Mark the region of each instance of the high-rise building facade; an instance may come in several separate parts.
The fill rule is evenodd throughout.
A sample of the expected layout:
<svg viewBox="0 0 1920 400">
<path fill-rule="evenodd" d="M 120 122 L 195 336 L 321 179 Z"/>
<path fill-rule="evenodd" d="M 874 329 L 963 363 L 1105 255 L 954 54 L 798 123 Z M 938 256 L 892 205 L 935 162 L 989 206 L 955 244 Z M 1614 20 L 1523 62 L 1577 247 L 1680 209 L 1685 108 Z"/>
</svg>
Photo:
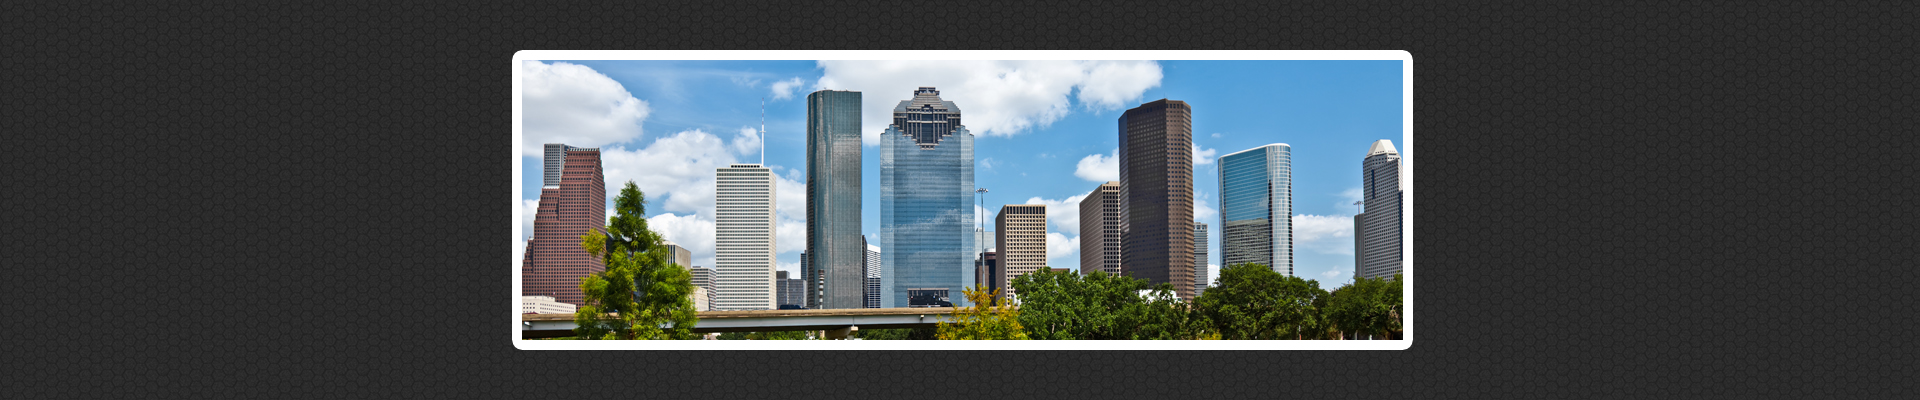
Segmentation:
<svg viewBox="0 0 1920 400">
<path fill-rule="evenodd" d="M 803 279 L 794 278 L 790 278 L 787 271 L 776 271 L 776 280 L 778 288 L 778 304 L 779 308 L 796 308 L 805 307 L 805 293 L 807 289 Z"/>
<path fill-rule="evenodd" d="M 667 248 L 668 257 L 668 261 L 682 268 L 691 268 L 692 256 L 691 251 L 671 241 L 663 240 L 662 245 Z"/>
<path fill-rule="evenodd" d="M 1109 181 L 1098 186 L 1079 202 L 1080 244 L 1080 273 L 1087 274 L 1098 271 L 1116 275 L 1121 272 L 1120 240 L 1119 229 L 1121 218 L 1119 206 L 1119 181 Z"/>
<path fill-rule="evenodd" d="M 1122 273 L 1156 284 L 1171 283 L 1180 298 L 1191 299 L 1193 295 L 1193 231 L 1194 215 L 1192 109 L 1183 101 L 1161 99 L 1128 110 L 1119 118 L 1120 222 Z"/>
<path fill-rule="evenodd" d="M 1210 284 L 1209 267 L 1209 233 L 1207 224 L 1196 222 L 1194 237 L 1195 259 L 1194 268 L 1195 283 L 1194 285 L 1196 298 Z"/>
<path fill-rule="evenodd" d="M 933 87 L 920 87 L 910 100 L 901 101 L 894 109 L 892 121 L 881 136 L 881 248 L 885 248 L 881 289 L 883 307 L 909 306 L 910 291 L 920 294 L 921 304 L 936 304 L 950 298 L 964 305 L 964 298 L 958 296 L 964 286 L 972 285 L 974 236 L 969 234 L 975 224 L 973 135 L 961 124 L 961 110 L 952 101 L 942 101 Z"/>
<path fill-rule="evenodd" d="M 1293 276 L 1293 242 L 1291 220 L 1291 150 L 1289 145 L 1277 143 L 1244 150 L 1223 156 L 1218 159 L 1221 185 L 1220 213 L 1223 230 L 1222 251 L 1223 267 L 1245 263 L 1256 263 L 1267 266 L 1282 274 Z"/>
<path fill-rule="evenodd" d="M 1016 294 L 1010 284 L 1013 279 L 1047 266 L 1046 206 L 1042 204 L 1022 204 L 1018 205 L 1005 205 L 995 219 L 996 235 L 996 245 L 999 261 L 998 271 L 990 277 L 993 281 L 993 288 L 998 289 L 1004 299 L 1014 299 Z"/>
<path fill-rule="evenodd" d="M 590 230 L 605 233 L 606 207 L 604 176 L 598 148 L 575 148 L 562 144 L 547 144 L 543 185 L 535 218 L 533 237 L 528 242 L 522 265 L 522 293 L 526 296 L 551 296 L 558 302 L 580 305 L 584 299 L 579 287 L 579 278 L 604 271 L 604 259 L 586 253 L 580 246 L 580 237 Z"/>
<path fill-rule="evenodd" d="M 808 293 L 819 298 L 806 302 L 816 308 L 864 308 L 864 249 L 861 231 L 862 181 L 861 92 L 822 90 L 807 95 L 807 190 L 806 199 L 807 255 L 813 259 L 808 263 L 823 276 L 816 282 L 822 287 Z"/>
<path fill-rule="evenodd" d="M 880 247 L 868 244 L 864 246 L 866 250 L 865 256 L 866 260 L 865 277 L 864 308 L 881 308 L 881 295 L 882 253 Z"/>
<path fill-rule="evenodd" d="M 989 249 L 979 254 L 975 261 L 975 281 L 979 285 L 993 288 L 997 288 L 1001 285 L 995 278 L 1002 275 L 1001 268 L 996 250 Z"/>
<path fill-rule="evenodd" d="M 715 251 L 717 301 L 715 310 L 764 310 L 776 308 L 775 275 L 775 187 L 771 171 L 759 164 L 734 164 L 716 170 L 716 228 Z"/>
<path fill-rule="evenodd" d="M 1402 230 L 1401 203 L 1403 199 L 1400 175 L 1401 158 L 1389 140 L 1382 139 L 1375 142 L 1363 160 L 1363 212 L 1355 217 L 1356 231 L 1356 246 L 1355 251 L 1356 264 L 1355 278 L 1392 278 L 1393 274 L 1402 273 Z"/>
</svg>

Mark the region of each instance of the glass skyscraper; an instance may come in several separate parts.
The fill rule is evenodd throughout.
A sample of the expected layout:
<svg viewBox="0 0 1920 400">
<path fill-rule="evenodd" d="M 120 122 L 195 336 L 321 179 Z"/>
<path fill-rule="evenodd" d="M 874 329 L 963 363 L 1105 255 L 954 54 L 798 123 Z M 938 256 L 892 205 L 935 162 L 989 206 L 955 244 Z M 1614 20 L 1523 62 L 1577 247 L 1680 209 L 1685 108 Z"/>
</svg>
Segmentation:
<svg viewBox="0 0 1920 400">
<path fill-rule="evenodd" d="M 822 90 L 807 95 L 807 137 L 806 252 L 811 270 L 804 279 L 810 285 L 817 286 L 805 291 L 809 295 L 804 305 L 819 309 L 864 308 L 865 242 L 861 232 L 862 183 L 861 178 L 861 92 Z"/>
<path fill-rule="evenodd" d="M 1363 202 L 1364 212 L 1355 216 L 1356 258 L 1355 278 L 1389 278 L 1402 271 L 1402 228 L 1401 208 L 1402 192 L 1400 174 L 1400 157 L 1390 141 L 1385 139 L 1374 142 L 1363 162 Z"/>
<path fill-rule="evenodd" d="M 1221 223 L 1224 227 L 1222 246 L 1223 267 L 1247 263 L 1267 265 L 1275 271 L 1289 276 L 1293 275 L 1293 242 L 1291 222 L 1291 154 L 1289 144 L 1276 143 L 1232 153 L 1219 158 L 1221 190 Z"/>
<path fill-rule="evenodd" d="M 962 288 L 973 285 L 974 237 L 974 170 L 973 137 L 961 123 L 961 110 L 953 102 L 941 100 L 934 87 L 919 87 L 911 100 L 901 101 L 893 111 L 893 120 L 881 137 L 881 244 L 885 260 L 881 277 L 881 307 L 908 307 L 910 293 L 919 293 L 929 299 L 949 298 L 958 304 L 965 304 Z"/>
</svg>

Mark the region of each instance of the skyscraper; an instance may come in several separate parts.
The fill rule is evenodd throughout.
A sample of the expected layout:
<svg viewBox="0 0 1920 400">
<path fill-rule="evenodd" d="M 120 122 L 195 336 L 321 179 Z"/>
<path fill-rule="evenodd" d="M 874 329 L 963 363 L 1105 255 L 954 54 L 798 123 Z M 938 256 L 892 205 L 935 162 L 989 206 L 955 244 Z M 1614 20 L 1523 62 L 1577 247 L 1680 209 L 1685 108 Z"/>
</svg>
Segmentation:
<svg viewBox="0 0 1920 400">
<path fill-rule="evenodd" d="M 777 271 L 776 276 L 778 299 L 777 303 L 781 307 L 804 307 L 805 301 L 805 292 L 806 288 L 804 280 L 796 278 L 789 278 L 788 271 Z"/>
<path fill-rule="evenodd" d="M 1399 170 L 1401 158 L 1389 140 L 1382 139 L 1375 142 L 1363 160 L 1363 212 L 1355 217 L 1356 231 L 1355 278 L 1391 278 L 1394 274 L 1402 272 L 1402 223 L 1401 212 L 1402 190 Z"/>
<path fill-rule="evenodd" d="M 717 275 L 715 285 L 718 292 L 717 310 L 763 310 L 776 308 L 775 275 L 775 188 L 771 171 L 759 164 L 733 164 L 716 170 L 716 226 L 715 255 Z"/>
<path fill-rule="evenodd" d="M 923 304 L 935 304 L 951 298 L 964 306 L 963 287 L 973 284 L 971 251 L 975 245 L 971 227 L 974 223 L 973 137 L 960 122 L 961 110 L 953 102 L 941 100 L 935 87 L 920 87 L 912 99 L 899 102 L 893 111 L 892 122 L 881 136 L 881 247 L 885 249 L 881 289 L 883 307 L 901 307 L 909 305 L 909 294 L 918 293 Z"/>
<path fill-rule="evenodd" d="M 1162 99 L 1128 110 L 1119 118 L 1120 232 L 1122 240 L 1121 261 L 1123 273 L 1156 284 L 1171 283 L 1180 298 L 1191 299 L 1193 295 L 1193 238 L 1194 208 L 1192 144 L 1192 110 L 1186 102 Z"/>
<path fill-rule="evenodd" d="M 1276 143 L 1232 153 L 1219 158 L 1221 190 L 1221 222 L 1224 226 L 1222 244 L 1223 266 L 1253 263 L 1265 265 L 1282 274 L 1294 276 L 1291 216 L 1291 152 L 1289 144 Z"/>
<path fill-rule="evenodd" d="M 522 293 L 526 296 L 550 296 L 559 302 L 581 306 L 583 296 L 579 288 L 579 278 L 604 271 L 604 259 L 589 254 L 580 247 L 580 237 L 590 229 L 605 233 L 606 203 L 604 177 L 598 148 L 575 148 L 562 144 L 546 144 L 543 185 L 535 218 L 533 237 L 527 244 L 522 267 Z"/>
<path fill-rule="evenodd" d="M 1110 181 L 1100 185 L 1079 202 L 1080 239 L 1081 253 L 1080 273 L 1087 274 L 1098 271 L 1116 275 L 1121 273 L 1120 260 L 1120 251 L 1121 243 L 1119 235 L 1120 217 L 1119 182 Z"/>
<path fill-rule="evenodd" d="M 1010 284 L 1011 280 L 1027 273 L 1046 267 L 1047 260 L 1046 209 L 1044 204 L 1004 205 L 995 221 L 999 266 L 998 271 L 990 277 L 994 288 L 999 290 L 1003 298 L 1012 299 L 1015 293 Z"/>
<path fill-rule="evenodd" d="M 877 246 L 869 244 L 864 246 L 866 250 L 865 256 L 866 260 L 865 277 L 864 308 L 880 308 L 881 300 L 881 290 L 882 256 L 881 249 Z"/>
<path fill-rule="evenodd" d="M 1209 266 L 1209 233 L 1207 224 L 1195 222 L 1194 246 L 1195 260 L 1194 266 L 1195 286 L 1195 295 L 1196 297 L 1210 284 Z"/>
<path fill-rule="evenodd" d="M 861 177 L 861 92 L 822 90 L 807 95 L 807 189 L 806 202 L 807 252 L 811 266 L 823 275 L 817 280 L 820 290 L 808 291 L 819 299 L 807 302 L 818 308 L 864 308 L 864 249 L 861 231 L 862 184 Z"/>
<path fill-rule="evenodd" d="M 668 256 L 668 261 L 677 265 L 681 268 L 692 268 L 691 264 L 692 256 L 689 250 L 671 241 L 666 240 L 662 240 L 662 245 L 667 248 Z"/>
</svg>

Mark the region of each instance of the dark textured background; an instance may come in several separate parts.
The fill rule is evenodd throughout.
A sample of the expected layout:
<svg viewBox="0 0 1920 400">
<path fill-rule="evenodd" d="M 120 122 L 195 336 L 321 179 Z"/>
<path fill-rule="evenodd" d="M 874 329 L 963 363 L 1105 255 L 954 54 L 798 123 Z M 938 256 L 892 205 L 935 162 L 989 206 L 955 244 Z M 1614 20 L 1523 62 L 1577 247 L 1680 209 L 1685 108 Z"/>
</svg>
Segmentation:
<svg viewBox="0 0 1920 400">
<path fill-rule="evenodd" d="M 0 5 L 0 135 L 5 136 L 0 283 L 2 398 L 366 398 L 578 398 L 590 395 L 643 398 L 908 397 L 970 393 L 995 397 L 1312 398 L 1666 397 L 1802 398 L 1911 396 L 1915 392 L 1913 219 L 1903 212 L 1915 194 L 1914 14 L 1896 1 L 1786 6 L 1740 2 L 1565 5 L 1534 2 L 1132 3 L 1077 1 L 1048 5 L 1006 1 L 910 12 L 901 1 L 725 6 L 693 2 L 569 2 L 511 5 L 446 2 L 271 2 Z M 510 272 L 510 56 L 519 49 L 654 49 L 662 48 L 1406 49 L 1415 56 L 1416 190 L 1417 342 L 1406 352 L 535 352 L 514 350 L 500 326 Z"/>
</svg>

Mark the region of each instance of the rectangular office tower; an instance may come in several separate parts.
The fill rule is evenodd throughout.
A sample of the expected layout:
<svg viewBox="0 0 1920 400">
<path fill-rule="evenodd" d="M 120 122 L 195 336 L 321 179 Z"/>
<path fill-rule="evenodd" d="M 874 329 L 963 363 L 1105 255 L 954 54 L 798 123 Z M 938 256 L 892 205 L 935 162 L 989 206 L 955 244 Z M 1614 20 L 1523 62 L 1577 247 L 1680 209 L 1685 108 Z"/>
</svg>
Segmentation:
<svg viewBox="0 0 1920 400">
<path fill-rule="evenodd" d="M 915 306 L 910 296 L 924 307 L 946 303 L 948 298 L 965 306 L 962 288 L 973 284 L 974 223 L 973 137 L 961 123 L 961 111 L 954 102 L 941 100 L 935 87 L 919 87 L 911 100 L 900 101 L 893 111 L 892 121 L 880 137 L 881 163 L 881 248 L 885 248 L 882 279 L 882 306 L 887 308 Z"/>
<path fill-rule="evenodd" d="M 1355 252 L 1356 278 L 1392 278 L 1393 274 L 1402 273 L 1402 223 L 1401 212 L 1402 190 L 1399 170 L 1401 158 L 1389 140 L 1382 139 L 1375 142 L 1363 160 L 1363 212 L 1355 216 Z"/>
<path fill-rule="evenodd" d="M 1224 233 L 1222 244 L 1223 266 L 1253 263 L 1265 265 L 1284 275 L 1293 276 L 1291 211 L 1291 154 L 1289 145 L 1277 143 L 1240 151 L 1220 157 L 1218 161 L 1221 186 L 1220 214 Z"/>
<path fill-rule="evenodd" d="M 1120 218 L 1119 181 L 1110 181 L 1100 185 L 1079 202 L 1080 241 L 1081 251 L 1080 274 L 1090 274 L 1097 271 L 1115 275 L 1120 274 L 1120 249 L 1121 243 L 1119 235 Z"/>
<path fill-rule="evenodd" d="M 881 251 L 880 247 L 869 244 L 864 245 L 866 252 L 865 284 L 864 299 L 864 308 L 880 308 L 881 301 L 880 286 L 882 270 Z"/>
<path fill-rule="evenodd" d="M 549 296 L 562 303 L 581 305 L 583 296 L 579 288 L 579 278 L 604 271 L 604 259 L 586 253 L 580 246 L 581 238 L 589 229 L 605 233 L 606 207 L 604 176 L 598 149 L 573 147 L 562 144 L 546 144 L 542 188 L 535 219 L 533 236 L 526 245 L 521 274 L 523 296 Z"/>
<path fill-rule="evenodd" d="M 807 303 L 814 309 L 864 308 L 864 241 L 861 231 L 862 183 L 861 92 L 822 90 L 807 95 L 806 248 L 810 265 L 822 275 L 809 281 L 822 287 L 807 291 L 812 296 Z"/>
<path fill-rule="evenodd" d="M 775 274 L 775 189 L 772 172 L 759 164 L 733 164 L 716 170 L 716 191 L 715 286 L 718 291 L 716 311 L 776 309 Z"/>
<path fill-rule="evenodd" d="M 1019 205 L 1005 205 L 996 218 L 996 246 L 999 264 L 998 272 L 990 276 L 992 287 L 999 290 L 1003 298 L 1012 299 L 1016 294 L 1010 284 L 1011 280 L 1020 276 L 1047 267 L 1046 205 L 1042 204 L 1023 204 Z"/>
<path fill-rule="evenodd" d="M 1196 222 L 1194 238 L 1195 258 L 1194 268 L 1195 284 L 1195 297 L 1199 296 L 1210 283 L 1210 277 L 1208 268 L 1210 251 L 1208 225 Z"/>
<path fill-rule="evenodd" d="M 1193 299 L 1193 242 L 1194 204 L 1192 145 L 1192 110 L 1186 102 L 1162 99 L 1126 111 L 1119 119 L 1120 215 L 1122 273 L 1156 284 L 1171 283 L 1180 298 Z"/>
</svg>

